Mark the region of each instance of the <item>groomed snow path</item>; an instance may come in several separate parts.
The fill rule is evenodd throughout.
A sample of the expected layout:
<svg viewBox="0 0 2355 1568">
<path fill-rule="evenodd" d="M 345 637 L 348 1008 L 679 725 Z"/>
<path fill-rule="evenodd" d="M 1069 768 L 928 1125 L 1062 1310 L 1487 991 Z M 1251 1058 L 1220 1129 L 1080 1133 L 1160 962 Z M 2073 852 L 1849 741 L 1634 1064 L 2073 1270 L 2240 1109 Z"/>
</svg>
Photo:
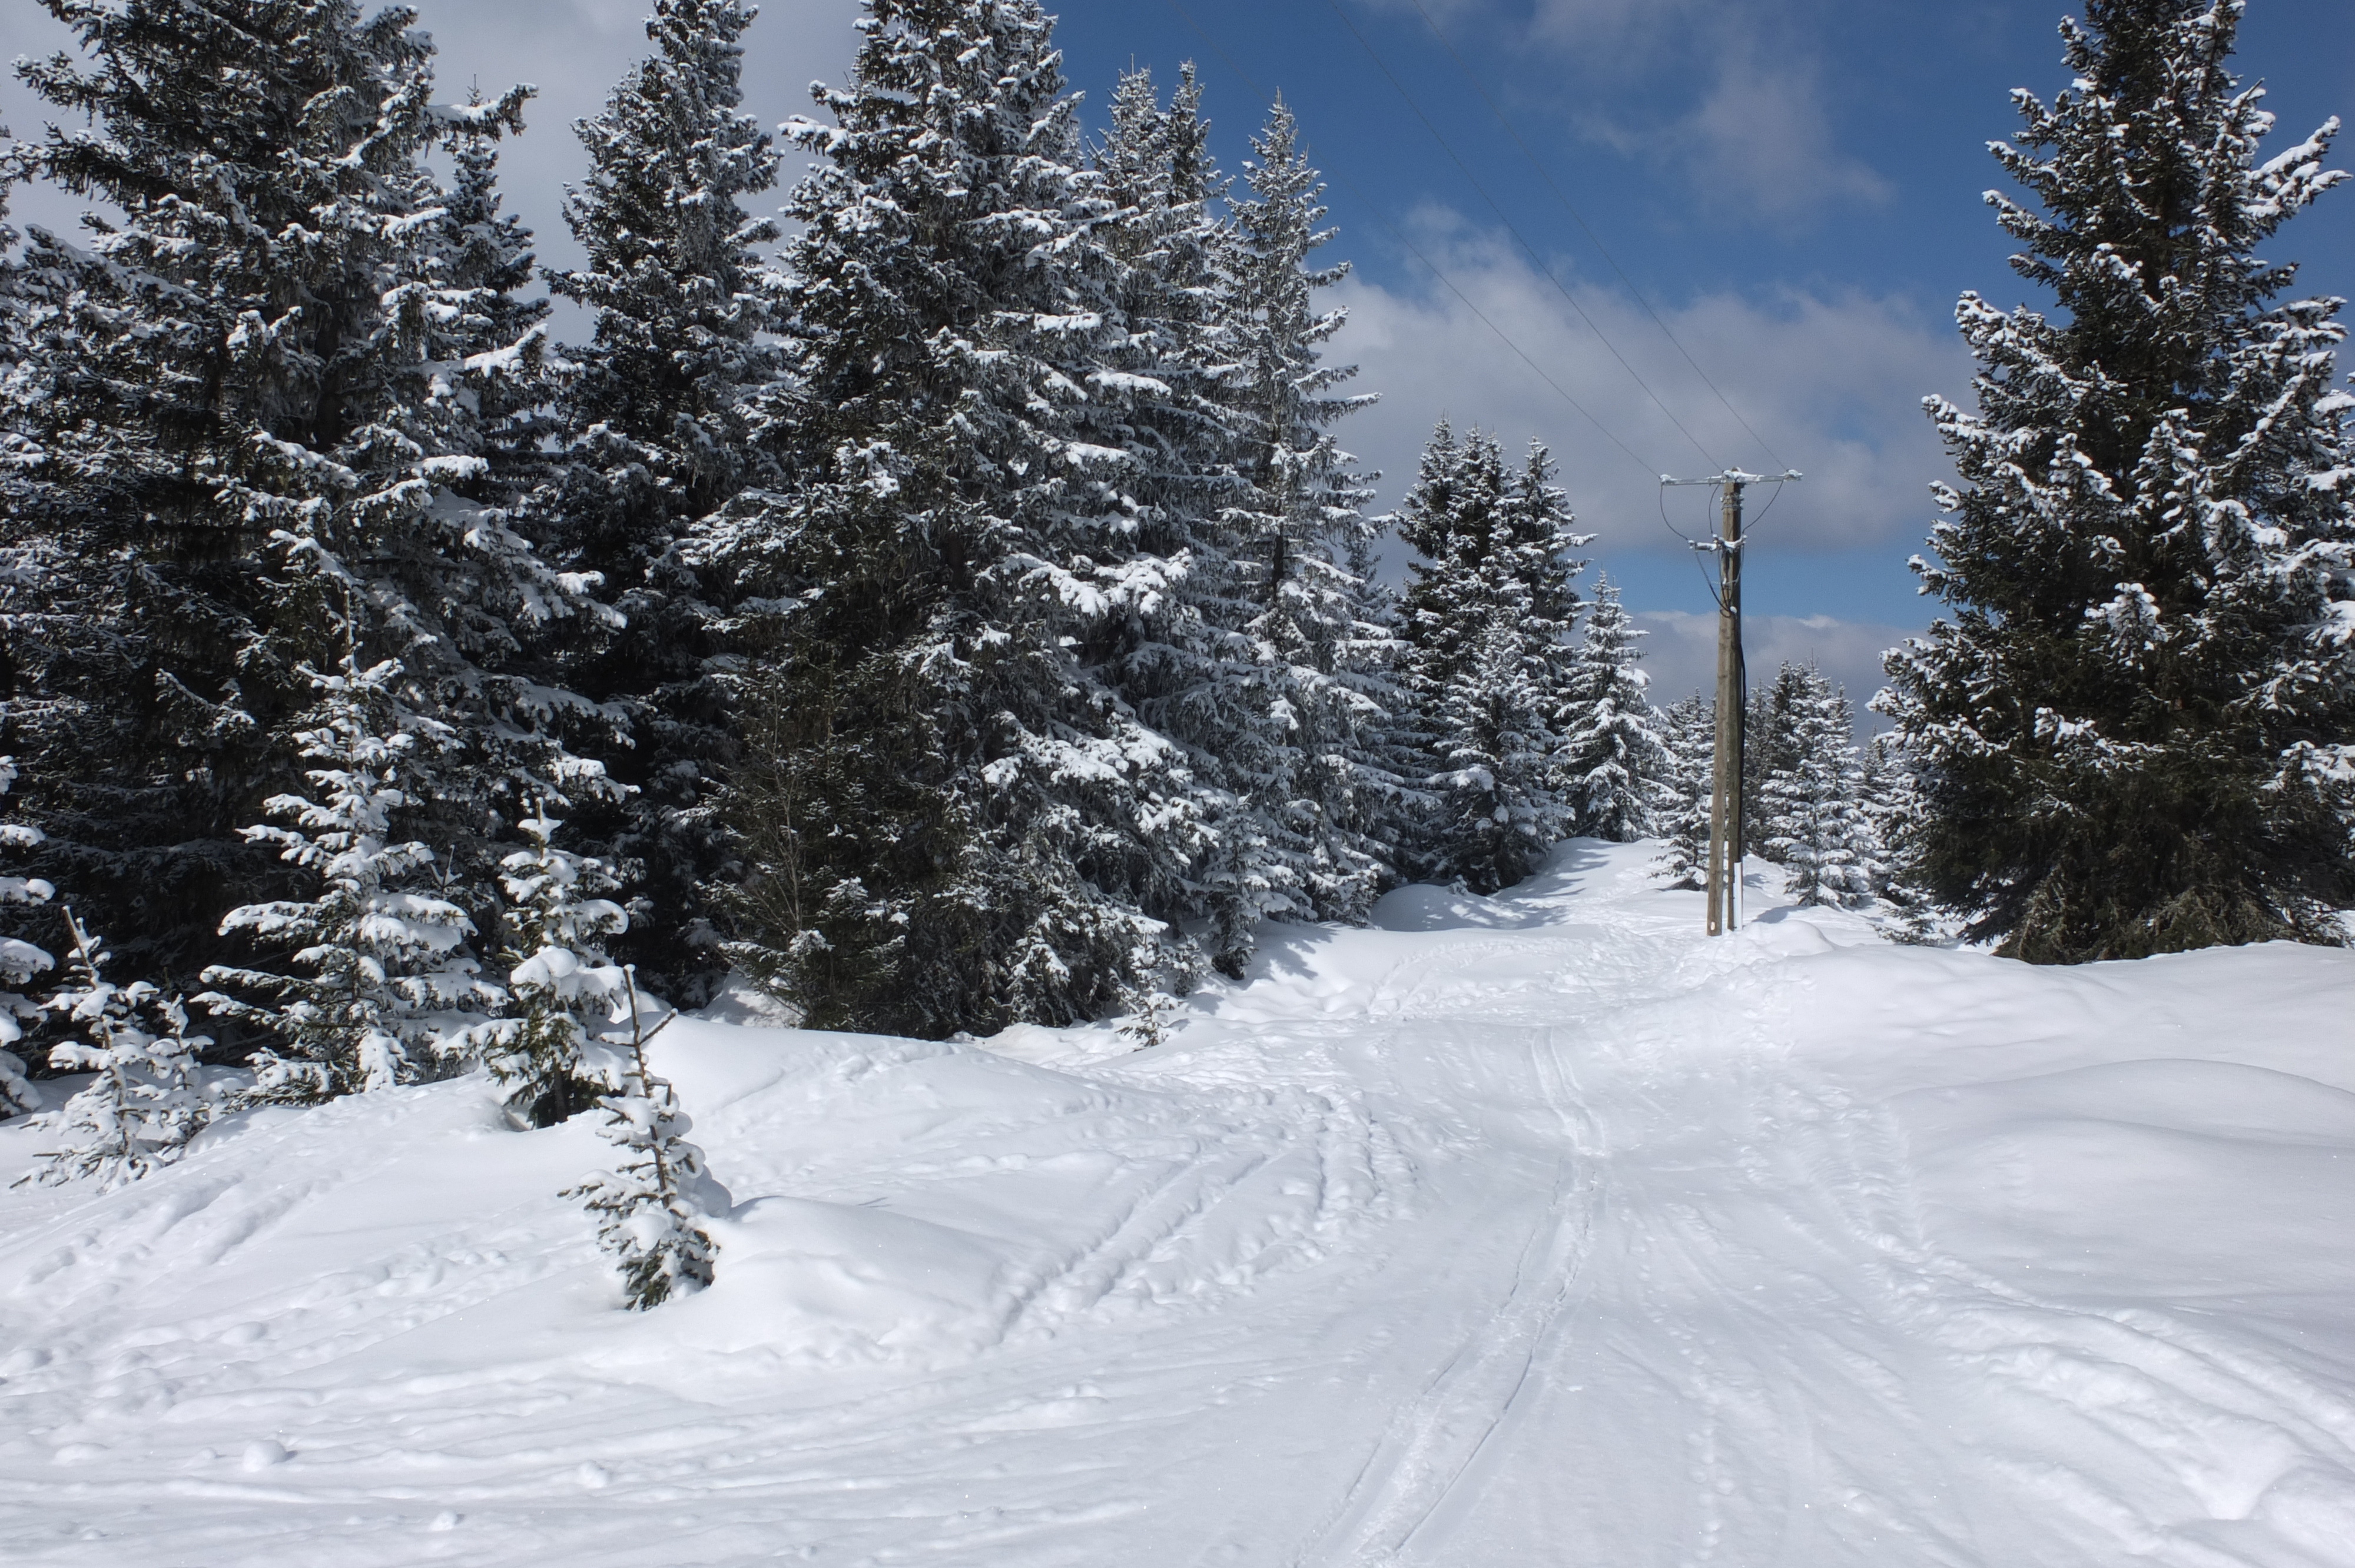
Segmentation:
<svg viewBox="0 0 2355 1568">
<path fill-rule="evenodd" d="M 1018 1030 L 975 1047 L 682 1021 L 657 1047 L 735 1203 L 712 1292 L 642 1315 L 621 1312 L 584 1217 L 557 1192 L 603 1156 L 588 1126 L 510 1132 L 468 1079 L 224 1123 L 179 1167 L 131 1188 L 0 1191 L 0 1561 L 31 1565 L 899 1563 L 1031 1568 L 1649 1565 L 2334 1565 L 2355 1553 L 2355 954 L 2275 946 L 2060 971 L 1881 942 L 1856 917 L 1767 906 L 1733 938 L 1701 938 L 1699 896 L 1650 886 L 1647 847 L 1572 843 L 1545 875 L 1496 900 L 1411 888 L 1384 901 L 1377 930 L 1271 929 L 1252 978 L 1198 996 L 1154 1051 L 1104 1030 Z M 19 1123 L 0 1128 L 0 1182 L 37 1147 Z"/>
</svg>

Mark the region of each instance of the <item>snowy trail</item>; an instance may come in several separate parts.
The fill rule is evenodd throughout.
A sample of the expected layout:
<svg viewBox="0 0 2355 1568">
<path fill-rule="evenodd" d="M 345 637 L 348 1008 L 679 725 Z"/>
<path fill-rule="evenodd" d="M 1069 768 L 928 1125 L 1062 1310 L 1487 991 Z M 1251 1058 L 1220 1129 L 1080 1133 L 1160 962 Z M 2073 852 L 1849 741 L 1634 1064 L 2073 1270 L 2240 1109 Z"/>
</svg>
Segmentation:
<svg viewBox="0 0 2355 1568">
<path fill-rule="evenodd" d="M 586 1128 L 508 1133 L 467 1082 L 249 1118 L 215 1132 L 184 1167 L 120 1193 L 0 1192 L 0 1561 L 66 1564 L 718 1563 L 1398 1565 L 2285 1564 L 2355 1564 L 2355 958 L 2277 947 L 2062 972 L 1881 944 L 1854 918 L 1775 909 L 1734 938 L 1700 938 L 1697 896 L 1652 890 L 1642 848 L 1572 844 L 1549 874 L 1495 900 L 1411 888 L 1385 902 L 1380 930 L 1272 932 L 1252 978 L 1196 999 L 1171 1044 L 1134 1055 L 1111 1030 L 1013 1030 L 985 1049 L 683 1022 L 665 1043 L 714 1168 L 736 1196 L 715 1290 L 646 1316 L 617 1313 L 582 1220 L 553 1193 L 600 1155 Z M 0 1127 L 0 1179 L 29 1153 L 23 1128 Z"/>
</svg>

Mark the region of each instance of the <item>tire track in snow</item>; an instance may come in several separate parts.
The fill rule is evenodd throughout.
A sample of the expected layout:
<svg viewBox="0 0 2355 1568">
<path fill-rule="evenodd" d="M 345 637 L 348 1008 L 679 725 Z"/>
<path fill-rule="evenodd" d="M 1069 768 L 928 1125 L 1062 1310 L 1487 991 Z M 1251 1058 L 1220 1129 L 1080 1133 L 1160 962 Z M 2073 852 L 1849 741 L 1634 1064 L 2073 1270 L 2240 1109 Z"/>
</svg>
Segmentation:
<svg viewBox="0 0 2355 1568">
<path fill-rule="evenodd" d="M 1578 1279 L 1593 1220 L 1593 1181 L 1579 1153 L 1582 1117 L 1569 1097 L 1552 1031 L 1544 1029 L 1529 1041 L 1523 1056 L 1540 1095 L 1561 1121 L 1545 1218 L 1524 1246 L 1509 1289 L 1492 1326 L 1438 1367 L 1414 1400 L 1395 1416 L 1337 1504 L 1291 1561 L 1295 1568 L 1369 1568 L 1397 1561 L 1426 1521 L 1445 1504 L 1521 1396 L 1546 1337 L 1558 1321 Z"/>
</svg>

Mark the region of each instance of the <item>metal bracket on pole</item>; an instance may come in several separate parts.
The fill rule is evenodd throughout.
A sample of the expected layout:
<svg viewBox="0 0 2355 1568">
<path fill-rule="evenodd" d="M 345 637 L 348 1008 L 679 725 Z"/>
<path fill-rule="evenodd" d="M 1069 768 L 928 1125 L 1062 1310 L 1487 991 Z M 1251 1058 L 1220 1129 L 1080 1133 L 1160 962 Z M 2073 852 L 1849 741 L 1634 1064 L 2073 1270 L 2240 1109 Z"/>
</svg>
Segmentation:
<svg viewBox="0 0 2355 1568">
<path fill-rule="evenodd" d="M 1803 477 L 1796 470 L 1764 476 L 1730 469 L 1719 475 L 1689 481 L 1661 475 L 1662 486 L 1708 485 L 1723 491 L 1719 535 L 1691 547 L 1715 556 L 1721 567 L 1717 596 L 1721 610 L 1714 757 L 1707 889 L 1707 929 L 1713 936 L 1740 927 L 1742 917 L 1744 715 L 1741 617 L 1742 503 L 1743 493 L 1750 484 L 1796 482 Z"/>
</svg>

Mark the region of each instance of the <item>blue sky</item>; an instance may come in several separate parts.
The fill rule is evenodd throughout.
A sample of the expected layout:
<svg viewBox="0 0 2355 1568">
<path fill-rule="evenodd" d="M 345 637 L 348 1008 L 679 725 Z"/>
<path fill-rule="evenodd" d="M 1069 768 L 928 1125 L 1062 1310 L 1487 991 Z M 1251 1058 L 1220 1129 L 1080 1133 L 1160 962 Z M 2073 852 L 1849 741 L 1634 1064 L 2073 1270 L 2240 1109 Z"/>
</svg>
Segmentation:
<svg viewBox="0 0 2355 1568">
<path fill-rule="evenodd" d="M 1242 78 L 1284 93 L 1327 173 L 1352 323 L 1339 347 L 1384 401 L 1344 428 L 1345 441 L 1384 472 L 1383 503 L 1394 502 L 1438 416 L 1552 445 L 1597 556 L 1643 617 L 1664 699 L 1704 678 L 1709 605 L 1690 556 L 1665 527 L 1652 473 L 1786 463 L 1808 473 L 1764 514 L 1749 567 L 1753 666 L 1811 654 L 1862 694 L 1877 683 L 1877 650 L 1929 619 L 1904 566 L 1934 516 L 1926 489 L 1944 465 L 1918 402 L 1927 392 L 1966 397 L 1969 367 L 1950 324 L 1955 296 L 1972 288 L 2008 306 L 2025 297 L 1979 193 L 2000 177 L 1983 144 L 2016 128 L 2008 90 L 2065 87 L 2051 0 L 1072 0 L 1058 27 L 1071 80 L 1099 113 L 1120 70 L 1135 61 L 1172 81 L 1180 60 L 1199 62 L 1221 159 L 1238 169 L 1263 109 Z M 643 44 L 641 0 L 416 0 L 452 85 L 532 80 L 543 90 L 530 132 L 506 155 L 512 203 L 536 224 L 550 260 L 569 256 L 556 206 L 580 159 L 566 122 L 591 109 Z M 2243 77 L 2268 82 L 2280 145 L 2355 106 L 2355 5 L 2347 0 L 2252 0 L 2238 58 Z M 751 105 L 770 122 L 806 110 L 811 78 L 841 79 L 853 45 L 850 0 L 768 0 L 747 61 Z M 2290 225 L 2272 249 L 2304 263 L 2307 291 L 2355 293 L 2355 185 Z M 1604 260 L 1482 101 L 1493 95 L 1643 298 Z M 0 52 L 54 48 L 56 30 L 25 0 L 0 16 Z M 1608 431 L 1574 410 L 1409 252 L 1412 244 Z M 1768 446 L 1743 431 L 1650 317 L 1656 312 Z M 1670 492 L 1668 520 L 1689 534 L 1707 526 L 1705 491 Z M 1403 101 L 1385 65 L 1486 187 L 1491 207 Z M 13 85 L 0 95 L 0 118 L 25 133 L 41 115 Z M 71 209 L 36 195 L 18 217 L 59 226 Z"/>
</svg>

